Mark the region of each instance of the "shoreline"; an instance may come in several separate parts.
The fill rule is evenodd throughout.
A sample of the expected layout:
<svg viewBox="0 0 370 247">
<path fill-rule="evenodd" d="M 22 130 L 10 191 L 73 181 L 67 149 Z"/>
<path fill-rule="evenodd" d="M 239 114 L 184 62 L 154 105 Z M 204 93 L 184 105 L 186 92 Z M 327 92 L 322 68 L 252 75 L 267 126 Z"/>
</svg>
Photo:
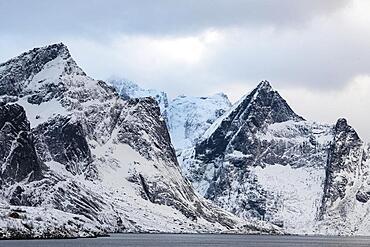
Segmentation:
<svg viewBox="0 0 370 247">
<path fill-rule="evenodd" d="M 225 235 L 234 236 L 252 236 L 275 237 L 287 237 L 298 238 L 303 237 L 313 238 L 317 237 L 324 238 L 370 238 L 370 235 L 335 235 L 307 234 L 303 235 L 297 234 L 254 234 L 232 233 L 182 233 L 160 232 L 117 232 L 113 233 L 109 233 L 101 235 L 94 236 L 80 237 L 53 237 L 47 238 L 37 237 L 33 238 L 27 237 L 21 238 L 23 237 L 15 238 L 0 238 L 0 241 L 25 240 L 69 240 L 86 239 L 109 238 L 115 235 L 194 235 L 203 236 L 212 235 L 227 236 Z"/>
</svg>

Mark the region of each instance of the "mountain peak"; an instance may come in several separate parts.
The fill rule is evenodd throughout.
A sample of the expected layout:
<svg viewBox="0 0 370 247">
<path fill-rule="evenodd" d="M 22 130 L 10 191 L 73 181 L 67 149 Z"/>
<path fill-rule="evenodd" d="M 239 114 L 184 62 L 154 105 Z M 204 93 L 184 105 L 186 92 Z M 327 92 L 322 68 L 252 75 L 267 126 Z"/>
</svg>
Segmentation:
<svg viewBox="0 0 370 247">
<path fill-rule="evenodd" d="M 260 90 L 264 90 L 269 91 L 273 90 L 273 89 L 269 81 L 265 80 L 264 80 L 260 82 L 257 87 Z"/>
<path fill-rule="evenodd" d="M 40 49 L 47 50 L 55 52 L 60 55 L 65 55 L 63 56 L 69 57 L 71 56 L 68 47 L 63 43 L 62 42 L 53 44 L 43 47 L 39 48 Z"/>
<path fill-rule="evenodd" d="M 44 64 L 54 59 L 59 56 L 61 56 L 66 59 L 70 57 L 71 56 L 67 47 L 67 46 L 62 43 L 56 43 L 54 44 L 49 45 L 42 47 L 34 48 L 26 52 L 25 52 L 18 56 L 11 59 L 4 63 L 0 63 L 0 67 L 4 66 L 8 66 L 15 63 L 18 64 L 23 62 L 38 63 L 38 64 L 42 63 Z"/>
<path fill-rule="evenodd" d="M 203 136 L 203 140 L 195 147 L 197 155 L 202 157 L 205 161 L 218 157 L 222 157 L 227 152 L 227 148 L 234 143 L 239 143 L 234 145 L 234 149 L 247 153 L 244 149 L 250 145 L 248 138 L 258 131 L 261 131 L 271 124 L 285 122 L 290 120 L 298 122 L 304 119 L 295 113 L 277 91 L 273 90 L 268 81 L 262 81 L 252 92 L 246 95 L 227 112 L 213 123 Z M 244 147 L 236 147 L 239 145 Z"/>
<path fill-rule="evenodd" d="M 38 89 L 48 83 L 51 84 L 56 84 L 60 75 L 64 73 L 70 73 L 74 72 L 80 74 L 84 74 L 84 72 L 79 68 L 72 58 L 66 45 L 62 43 L 57 43 L 51 45 L 35 48 L 23 53 L 20 55 L 11 59 L 4 63 L 0 64 L 0 95 L 8 94 L 9 95 L 16 96 L 23 92 L 31 85 Z M 43 71 L 44 73 L 38 74 Z"/>
<path fill-rule="evenodd" d="M 248 94 L 244 96 L 225 114 L 214 123 L 205 134 L 202 138 L 209 138 L 221 125 L 225 126 L 234 122 L 242 125 L 248 122 L 252 123 L 255 127 L 260 128 L 269 124 L 284 122 L 289 120 L 300 121 L 305 119 L 298 115 L 290 108 L 287 102 L 283 99 L 277 91 L 273 89 L 270 83 L 266 80 L 259 83 L 255 89 Z"/>
<path fill-rule="evenodd" d="M 32 49 L 35 50 L 53 50 L 61 52 L 69 52 L 68 49 L 68 48 L 64 43 L 60 42 L 58 43 L 56 43 L 52 44 L 37 48 Z"/>
<path fill-rule="evenodd" d="M 283 97 L 277 91 L 273 89 L 270 83 L 266 80 L 260 82 L 256 88 L 249 94 L 244 97 L 241 101 L 239 109 L 240 110 L 245 112 L 249 115 L 257 116 L 261 120 L 260 125 L 264 122 L 268 124 L 279 122 L 282 122 L 290 120 L 300 121 L 304 119 L 295 113 L 290 107 Z"/>
<path fill-rule="evenodd" d="M 336 126 L 335 124 L 335 129 L 341 131 L 339 130 L 344 130 L 348 128 L 349 126 L 346 119 L 344 118 L 339 118 L 337 121 Z"/>
<path fill-rule="evenodd" d="M 342 140 L 343 143 L 351 142 L 358 143 L 362 143 L 361 139 L 360 138 L 354 128 L 348 124 L 346 119 L 344 118 L 339 118 L 336 123 L 334 128 L 335 134 L 335 139 L 340 140 Z"/>
<path fill-rule="evenodd" d="M 50 52 L 54 52 L 60 55 L 65 55 L 70 56 L 69 50 L 67 46 L 64 43 L 60 42 L 61 43 L 56 43 L 49 45 L 32 49 L 29 53 L 33 51 L 36 52 L 46 52 L 46 51 Z"/>
<path fill-rule="evenodd" d="M 339 118 L 334 127 L 334 138 L 329 148 L 328 159 L 326 167 L 326 177 L 324 187 L 324 194 L 320 211 L 320 218 L 323 219 L 324 215 L 328 214 L 328 210 L 333 207 L 334 202 L 338 205 L 343 205 L 341 200 L 346 200 L 347 189 L 352 186 L 354 183 L 353 179 L 357 177 L 359 172 L 361 174 L 366 157 L 364 154 L 365 150 L 362 146 L 364 144 L 353 127 L 348 124 L 346 118 Z M 356 194 L 356 199 L 361 202 L 367 202 L 369 199 L 367 191 L 362 193 L 360 189 Z"/>
<path fill-rule="evenodd" d="M 221 98 L 227 100 L 225 101 L 229 101 L 229 100 L 228 96 L 224 93 L 222 92 L 218 92 L 220 93 L 217 93 L 213 96 L 216 97 Z M 231 106 L 231 103 L 230 104 Z"/>
</svg>

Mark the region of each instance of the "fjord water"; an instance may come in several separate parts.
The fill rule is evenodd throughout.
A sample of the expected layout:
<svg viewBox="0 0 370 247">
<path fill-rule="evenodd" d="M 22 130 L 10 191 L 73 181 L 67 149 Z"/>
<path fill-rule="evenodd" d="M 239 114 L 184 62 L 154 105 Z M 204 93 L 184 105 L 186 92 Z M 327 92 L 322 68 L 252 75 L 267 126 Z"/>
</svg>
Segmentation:
<svg viewBox="0 0 370 247">
<path fill-rule="evenodd" d="M 146 246 L 157 247 L 196 247 L 200 246 L 229 247 L 243 247 L 247 246 L 264 247 L 275 247 L 279 246 L 286 247 L 298 247 L 347 246 L 353 247 L 364 246 L 370 246 L 370 237 L 337 237 L 315 236 L 274 236 L 252 235 L 221 235 L 199 234 L 114 234 L 109 237 L 100 238 L 80 239 L 43 240 L 10 240 L 0 241 L 0 247 L 65 247 L 69 246 L 84 247 L 142 247 Z"/>
</svg>

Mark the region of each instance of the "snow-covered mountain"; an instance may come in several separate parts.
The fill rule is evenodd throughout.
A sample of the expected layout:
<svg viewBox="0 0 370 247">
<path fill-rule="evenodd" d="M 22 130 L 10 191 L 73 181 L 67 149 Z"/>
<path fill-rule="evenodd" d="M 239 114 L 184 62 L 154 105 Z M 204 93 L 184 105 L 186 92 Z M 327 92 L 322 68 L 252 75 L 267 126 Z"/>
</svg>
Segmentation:
<svg viewBox="0 0 370 247">
<path fill-rule="evenodd" d="M 169 102 L 167 94 L 164 92 L 153 89 L 144 89 L 135 83 L 131 81 L 126 79 L 114 78 L 110 78 L 107 82 L 117 90 L 117 91 L 124 99 L 137 98 L 151 97 L 155 99 L 159 106 L 161 111 L 161 114 L 165 121 L 168 122 L 168 114 Z"/>
<path fill-rule="evenodd" d="M 179 159 L 183 172 L 200 194 L 227 210 L 246 219 L 260 219 L 281 226 L 289 232 L 301 234 L 370 234 L 369 226 L 370 198 L 369 175 L 370 164 L 368 160 L 369 146 L 363 143 L 353 129 L 341 118 L 334 126 L 307 121 L 295 113 L 277 91 L 273 90 L 269 82 L 263 81 L 250 93 L 246 95 L 221 117 L 214 122 L 194 148 L 184 151 Z"/>
<path fill-rule="evenodd" d="M 0 65 L 0 238 L 23 237 L 65 237 L 94 236 L 111 232 L 204 232 L 279 233 L 282 226 L 288 233 L 309 234 L 355 234 L 370 235 L 370 146 L 362 141 L 345 119 L 339 119 L 334 126 L 307 121 L 293 111 L 284 99 L 265 80 L 231 107 L 226 95 L 220 94 L 209 97 L 194 97 L 180 96 L 170 101 L 165 93 L 140 88 L 132 82 L 116 80 L 113 87 L 87 76 L 76 64 L 65 45 L 55 44 L 26 52 Z M 171 140 L 177 150 L 177 158 Z"/>
<path fill-rule="evenodd" d="M 65 45 L 56 44 L 45 47 L 36 48 L 0 65 L 0 157 L 1 161 L 0 184 L 0 238 L 19 237 L 55 237 L 92 236 L 109 232 L 210 232 L 231 231 L 242 232 L 275 232 L 280 230 L 267 224 L 259 222 L 250 223 L 214 206 L 208 201 L 197 195 L 188 181 L 182 177 L 165 123 L 155 100 L 151 98 L 145 98 L 124 100 L 114 89 L 102 81 L 95 80 L 87 76 L 76 64 Z"/>
<path fill-rule="evenodd" d="M 198 97 L 181 95 L 169 101 L 166 93 L 151 89 L 143 89 L 136 84 L 130 81 L 122 79 L 113 79 L 108 81 L 108 83 L 115 87 L 123 98 L 129 98 L 152 97 L 157 101 L 160 106 L 163 117 L 167 123 L 169 130 L 172 142 L 177 152 L 181 154 L 181 150 L 194 146 L 199 140 L 199 139 L 215 120 L 220 117 L 223 113 L 231 107 L 231 103 L 225 94 L 221 93 L 206 97 Z"/>
</svg>

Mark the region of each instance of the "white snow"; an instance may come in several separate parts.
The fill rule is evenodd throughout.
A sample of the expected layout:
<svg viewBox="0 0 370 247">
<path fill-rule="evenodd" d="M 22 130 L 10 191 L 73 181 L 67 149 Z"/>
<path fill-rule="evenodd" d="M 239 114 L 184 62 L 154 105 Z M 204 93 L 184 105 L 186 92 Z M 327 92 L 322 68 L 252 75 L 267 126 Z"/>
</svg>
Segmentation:
<svg viewBox="0 0 370 247">
<path fill-rule="evenodd" d="M 172 100 L 169 107 L 168 114 L 170 134 L 172 142 L 177 150 L 181 150 L 192 147 L 195 144 L 211 125 L 221 115 L 217 115 L 218 112 L 222 113 L 230 108 L 230 102 L 224 94 L 215 94 L 215 95 L 207 97 L 180 96 Z"/>
<path fill-rule="evenodd" d="M 332 141 L 333 137 L 331 126 L 308 121 L 296 121 L 290 120 L 285 122 L 270 124 L 264 132 L 260 132 L 256 135 L 262 140 L 270 141 L 274 140 L 287 141 L 291 142 L 294 141 L 298 143 L 308 142 L 312 138 L 321 145 L 328 145 L 329 142 Z"/>
<path fill-rule="evenodd" d="M 131 130 L 142 134 L 141 140 L 149 143 L 154 150 L 160 149 L 153 144 L 157 134 L 150 130 L 151 121 L 155 121 L 155 117 L 148 116 L 148 122 L 135 115 L 136 106 L 130 104 L 101 87 L 98 81 L 84 75 L 72 59 L 65 54 L 47 63 L 41 71 L 20 83 L 25 85 L 23 96 L 16 102 L 24 107 L 33 128 L 59 115 L 70 115 L 72 120 L 81 123 L 93 156 L 91 166 L 97 169 L 97 177 L 90 177 L 86 180 L 85 174 L 73 175 L 67 171 L 63 165 L 53 161 L 44 162 L 49 169 L 44 180 L 21 184 L 25 189 L 25 193 L 32 193 L 32 199 L 40 203 L 40 207 L 28 210 L 31 215 L 38 215 L 37 209 L 41 212 L 44 208 L 49 208 L 50 217 L 45 215 L 46 224 L 38 230 L 33 236 L 40 236 L 45 229 L 56 229 L 70 221 L 77 225 L 79 220 L 73 219 L 79 215 L 64 214 L 54 209 L 55 205 L 54 198 L 60 196 L 57 190 L 67 191 L 71 188 L 75 188 L 79 193 L 71 192 L 60 205 L 69 210 L 76 206 L 70 196 L 77 201 L 80 195 L 88 199 L 99 199 L 105 203 L 97 202 L 100 208 L 97 216 L 99 221 L 93 221 L 93 229 L 79 228 L 87 233 L 69 231 L 77 236 L 82 236 L 93 233 L 99 230 L 110 231 L 124 231 L 117 224 L 119 218 L 127 231 L 162 232 L 219 232 L 228 229 L 217 222 L 212 222 L 208 220 L 201 214 L 194 220 L 185 216 L 183 212 L 171 204 L 171 199 L 191 212 L 195 212 L 199 206 L 210 216 L 216 214 L 227 218 L 240 225 L 250 223 L 208 204 L 206 200 L 197 197 L 190 185 L 183 177 L 177 164 L 161 153 L 150 153 L 152 160 L 144 158 L 139 152 L 141 147 L 133 148 L 119 138 L 119 130 L 125 131 L 120 124 L 125 123 L 132 126 Z M 38 105 L 28 103 L 27 97 L 34 94 L 42 95 L 48 92 L 45 88 L 46 84 L 62 85 L 63 89 L 54 99 L 45 97 L 46 101 Z M 158 197 L 168 201 L 154 203 L 143 197 L 143 186 L 137 175 L 142 176 L 147 183 L 153 184 L 153 188 L 158 189 L 158 193 L 164 193 Z M 0 231 L 7 231 L 14 228 L 6 226 L 0 227 Z M 135 141 L 128 140 L 129 144 L 136 145 Z M 14 220 L 6 218 L 3 222 L 9 222 Z M 4 200 L 0 199 L 1 203 L 8 207 Z M 30 221 L 36 220 L 29 215 Z M 1 193 L 10 193 L 9 190 Z M 246 232 L 251 228 L 245 228 Z"/>
<path fill-rule="evenodd" d="M 343 198 L 339 198 L 328 205 L 327 212 L 323 220 L 319 225 L 319 231 L 321 234 L 340 235 L 369 235 L 370 209 L 370 200 L 366 202 L 361 202 L 356 199 L 356 195 L 358 191 L 362 191 L 364 193 L 370 193 L 370 161 L 362 158 L 369 155 L 369 144 L 363 143 L 361 147 L 351 149 L 349 154 L 343 161 L 343 167 L 348 167 L 348 169 L 343 169 L 336 172 L 334 182 L 344 182 L 345 186 L 345 193 Z"/>
<path fill-rule="evenodd" d="M 104 234 L 103 228 L 96 225 L 95 223 L 84 216 L 67 213 L 62 211 L 50 208 L 38 207 L 14 206 L 6 206 L 0 208 L 0 234 L 2 238 L 11 238 L 23 236 L 23 237 L 44 238 L 69 237 L 67 238 L 80 237 L 92 237 Z"/>
<path fill-rule="evenodd" d="M 273 201 L 277 204 L 279 209 L 277 213 L 273 215 L 270 221 L 274 222 L 283 222 L 285 229 L 289 232 L 299 234 L 314 234 L 318 215 L 318 210 L 321 204 L 323 193 L 323 187 L 325 176 L 325 169 L 309 168 L 311 167 L 294 168 L 289 165 L 284 166 L 278 164 L 274 165 L 271 165 L 264 168 L 258 167 L 251 169 L 256 174 L 259 184 L 261 184 L 265 190 L 269 191 L 274 196 Z"/>
<path fill-rule="evenodd" d="M 25 90 L 37 91 L 38 90 L 43 86 L 49 84 L 55 84 L 57 85 L 59 81 L 59 76 L 63 74 L 65 66 L 65 59 L 64 59 L 60 56 L 59 56 L 44 65 L 43 69 L 38 73 L 34 75 L 28 84 Z"/>
<path fill-rule="evenodd" d="M 283 223 L 285 230 L 290 233 L 305 234 L 313 234 L 318 232 L 317 227 L 318 215 L 322 200 L 328 147 L 333 140 L 333 126 L 306 121 L 292 121 L 270 124 L 256 133 L 256 138 L 263 143 L 265 149 L 259 150 L 261 158 L 265 153 L 273 155 L 275 150 L 284 152 L 279 154 L 283 161 L 288 159 L 288 164 L 265 164 L 251 154 L 245 154 L 230 147 L 221 160 L 216 159 L 209 163 L 205 164 L 194 158 L 194 149 L 184 150 L 178 158 L 183 170 L 183 174 L 191 180 L 194 186 L 200 194 L 207 195 L 207 191 L 213 182 L 221 179 L 230 185 L 222 192 L 218 192 L 215 202 L 223 208 L 245 218 L 257 217 L 244 206 L 253 196 L 266 200 L 266 212 L 263 217 L 267 221 L 279 224 Z M 209 137 L 218 127 L 222 120 L 229 116 L 227 112 L 213 124 L 203 137 Z M 251 163 L 241 164 L 242 170 L 229 162 L 233 160 L 251 160 Z M 251 171 L 251 175 L 245 176 L 243 170 Z M 229 114 L 237 108 L 236 104 L 229 110 Z"/>
<path fill-rule="evenodd" d="M 208 138 L 213 134 L 215 130 L 219 128 L 220 125 L 230 114 L 231 113 L 236 110 L 239 106 L 245 99 L 249 94 L 250 93 L 246 94 L 242 97 L 242 98 L 232 105 L 232 107 L 227 110 L 222 116 L 216 119 L 213 123 L 204 133 L 201 137 L 201 140 L 207 139 Z"/>
<path fill-rule="evenodd" d="M 153 98 L 157 101 L 163 115 L 166 116 L 166 112 L 168 107 L 168 98 L 166 93 L 157 90 L 151 89 L 144 89 L 140 87 L 135 83 L 131 81 L 125 79 L 115 78 L 111 77 L 113 78 L 108 79 L 108 83 L 115 87 L 120 94 L 127 97 L 134 98 L 152 97 Z"/>
<path fill-rule="evenodd" d="M 49 101 L 41 103 L 40 105 L 32 104 L 27 101 L 27 97 L 24 97 L 19 99 L 16 103 L 20 105 L 25 109 L 27 117 L 30 122 L 31 128 L 33 128 L 42 123 L 47 121 L 49 119 L 54 117 L 58 115 L 60 115 L 64 116 L 68 114 L 68 112 L 61 104 L 57 99 L 53 99 Z"/>
<path fill-rule="evenodd" d="M 179 152 L 184 149 L 192 147 L 200 138 L 211 125 L 220 115 L 231 107 L 231 104 L 225 94 L 221 93 L 206 97 L 198 97 L 181 95 L 169 101 L 166 93 L 157 90 L 149 89 L 143 89 L 133 82 L 123 79 L 112 78 L 109 83 L 116 88 L 121 95 L 132 98 L 149 97 L 155 98 L 160 107 L 163 118 L 167 123 L 172 143 L 177 151 Z"/>
</svg>

